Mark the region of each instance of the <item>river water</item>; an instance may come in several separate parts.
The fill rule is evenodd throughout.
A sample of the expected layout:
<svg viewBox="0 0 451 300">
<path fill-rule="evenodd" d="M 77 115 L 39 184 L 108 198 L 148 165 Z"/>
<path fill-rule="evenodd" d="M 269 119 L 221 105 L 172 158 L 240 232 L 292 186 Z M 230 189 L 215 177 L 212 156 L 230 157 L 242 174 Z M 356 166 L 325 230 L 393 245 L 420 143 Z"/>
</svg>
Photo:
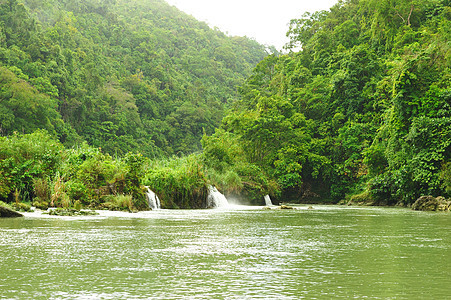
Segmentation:
<svg viewBox="0 0 451 300">
<path fill-rule="evenodd" d="M 19 219 L 0 219 L 0 299 L 311 299 L 350 298 L 364 299 L 451 299 L 451 214 L 418 212 L 396 208 L 362 208 L 331 206 L 316 206 L 312 211 L 303 206 L 296 210 L 262 210 L 257 208 L 237 207 L 226 210 L 160 210 L 133 214 L 104 212 L 98 217 L 53 217 L 31 214 Z"/>
</svg>

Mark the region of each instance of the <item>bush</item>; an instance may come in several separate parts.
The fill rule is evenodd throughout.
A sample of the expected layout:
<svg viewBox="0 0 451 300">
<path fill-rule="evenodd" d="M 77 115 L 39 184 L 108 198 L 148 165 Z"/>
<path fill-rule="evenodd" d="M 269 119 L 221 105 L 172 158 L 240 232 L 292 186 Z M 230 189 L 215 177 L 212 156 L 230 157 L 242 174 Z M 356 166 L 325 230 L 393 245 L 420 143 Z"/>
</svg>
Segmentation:
<svg viewBox="0 0 451 300">
<path fill-rule="evenodd" d="M 60 165 L 62 158 L 63 146 L 52 137 L 44 130 L 38 130 L 31 134 L 23 134 L 25 135 L 16 134 L 6 137 L 0 137 L 0 198 L 5 199 L 14 199 L 14 193 L 17 189 L 22 201 L 30 201 L 34 198 L 35 192 L 35 182 L 36 178 L 44 178 L 49 176 L 53 176 Z"/>
<path fill-rule="evenodd" d="M 9 204 L 2 201 L 0 201 L 0 206 L 2 206 L 8 208 L 12 210 L 14 210 L 13 206 L 12 206 Z"/>
<path fill-rule="evenodd" d="M 68 180 L 65 184 L 66 191 L 71 200 L 78 201 L 85 205 L 89 205 L 91 202 L 92 197 L 91 197 L 90 193 L 90 189 L 87 188 L 84 183 L 81 182 L 76 180 L 77 179 Z"/>
<path fill-rule="evenodd" d="M 278 195 L 280 190 L 280 185 L 275 182 L 275 180 L 271 180 L 265 172 L 255 164 L 249 162 L 243 149 L 243 145 L 238 136 L 218 128 L 213 136 L 205 136 L 201 139 L 204 150 L 201 156 L 202 162 L 206 167 L 206 171 L 209 183 L 217 187 L 226 194 L 231 194 L 239 198 L 243 201 L 255 204 L 261 204 L 264 195 L 269 194 Z"/>
<path fill-rule="evenodd" d="M 12 205 L 15 210 L 22 212 L 30 212 L 32 211 L 31 206 L 25 203 L 24 203 L 18 202 L 20 203 L 15 203 Z"/>
<path fill-rule="evenodd" d="M 208 184 L 204 169 L 200 156 L 196 155 L 191 155 L 186 157 L 180 158 L 175 157 L 171 159 L 154 161 L 150 164 L 149 169 L 145 177 L 144 183 L 159 196 L 161 202 L 161 206 L 165 208 L 205 208 L 208 191 Z"/>
<path fill-rule="evenodd" d="M 135 210 L 135 208 L 133 204 L 133 197 L 130 195 L 108 195 L 103 198 L 104 202 L 101 206 L 108 209 L 109 210 L 113 210 L 113 211 L 117 210 L 121 211 L 122 210 L 126 210 L 131 211 Z"/>
<path fill-rule="evenodd" d="M 366 190 L 361 193 L 353 195 L 350 198 L 348 205 L 373 205 L 374 203 L 374 201 L 371 194 L 368 190 Z"/>
<path fill-rule="evenodd" d="M 394 185 L 393 178 L 390 173 L 385 173 L 375 177 L 370 180 L 369 185 L 369 195 L 375 202 L 375 204 L 393 204 L 397 202 L 393 200 L 392 194 L 393 196 Z"/>
<path fill-rule="evenodd" d="M 34 193 L 39 200 L 42 201 L 48 201 L 50 200 L 51 190 L 48 180 L 45 178 L 34 178 L 33 181 L 33 185 Z"/>
<path fill-rule="evenodd" d="M 33 202 L 32 203 L 33 206 L 39 209 L 43 210 L 47 210 L 49 207 L 49 203 L 38 198 L 34 198 Z"/>
<path fill-rule="evenodd" d="M 442 187 L 444 191 L 450 195 L 451 195 L 451 162 L 446 162 L 448 163 L 444 163 L 440 172 L 440 178 L 442 182 Z"/>
</svg>

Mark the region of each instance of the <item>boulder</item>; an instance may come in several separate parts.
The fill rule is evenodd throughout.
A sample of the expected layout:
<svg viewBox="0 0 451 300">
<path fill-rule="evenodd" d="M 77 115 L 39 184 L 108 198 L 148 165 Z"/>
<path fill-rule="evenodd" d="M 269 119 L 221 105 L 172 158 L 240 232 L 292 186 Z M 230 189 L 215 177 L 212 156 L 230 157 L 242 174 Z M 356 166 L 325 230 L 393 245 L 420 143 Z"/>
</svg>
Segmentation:
<svg viewBox="0 0 451 300">
<path fill-rule="evenodd" d="M 430 211 L 449 211 L 451 208 L 451 201 L 447 200 L 443 197 L 439 196 L 440 197 L 435 197 L 428 195 L 430 196 L 422 196 L 416 200 L 412 207 L 413 210 Z"/>
<path fill-rule="evenodd" d="M 293 207 L 285 205 L 281 205 L 280 208 L 280 209 L 284 209 L 288 210 L 295 209 Z"/>
<path fill-rule="evenodd" d="M 2 206 L 0 206 L 0 218 L 8 218 L 19 217 L 23 217 L 23 215 L 9 208 Z"/>
</svg>

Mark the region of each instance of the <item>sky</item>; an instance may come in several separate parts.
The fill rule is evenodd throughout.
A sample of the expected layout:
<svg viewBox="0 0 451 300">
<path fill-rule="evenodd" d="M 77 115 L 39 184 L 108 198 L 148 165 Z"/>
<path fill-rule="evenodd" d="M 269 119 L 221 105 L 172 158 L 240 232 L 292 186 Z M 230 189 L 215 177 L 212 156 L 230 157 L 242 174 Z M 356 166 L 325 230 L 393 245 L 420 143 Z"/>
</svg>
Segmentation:
<svg viewBox="0 0 451 300">
<path fill-rule="evenodd" d="M 290 20 L 295 18 L 299 18 L 306 12 L 314 12 L 320 10 L 327 10 L 339 1 L 337 0 L 166 0 L 169 4 L 174 5 L 179 9 L 193 16 L 200 21 L 204 21 L 212 27 L 218 27 L 221 31 L 233 36 L 246 36 L 254 39 L 262 44 L 275 46 L 280 51 L 287 41 L 286 34 Z"/>
</svg>

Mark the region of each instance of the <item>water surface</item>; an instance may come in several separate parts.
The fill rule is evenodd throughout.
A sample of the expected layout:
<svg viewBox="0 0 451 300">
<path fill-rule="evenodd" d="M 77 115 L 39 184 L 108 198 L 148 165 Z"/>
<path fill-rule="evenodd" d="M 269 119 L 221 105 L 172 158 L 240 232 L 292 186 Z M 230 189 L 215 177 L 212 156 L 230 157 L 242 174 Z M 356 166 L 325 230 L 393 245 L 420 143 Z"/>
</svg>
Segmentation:
<svg viewBox="0 0 451 300">
<path fill-rule="evenodd" d="M 332 206 L 316 206 L 314 210 L 301 209 L 292 211 L 251 209 L 240 207 L 229 210 L 165 210 L 137 213 L 107 213 L 94 217 L 46 217 L 33 213 L 19 219 L 0 219 L 0 298 L 25 299 L 276 299 L 320 299 L 337 298 L 400 299 L 445 299 L 451 297 L 451 214 L 416 212 L 405 209 L 389 208 L 356 208 Z"/>
</svg>

